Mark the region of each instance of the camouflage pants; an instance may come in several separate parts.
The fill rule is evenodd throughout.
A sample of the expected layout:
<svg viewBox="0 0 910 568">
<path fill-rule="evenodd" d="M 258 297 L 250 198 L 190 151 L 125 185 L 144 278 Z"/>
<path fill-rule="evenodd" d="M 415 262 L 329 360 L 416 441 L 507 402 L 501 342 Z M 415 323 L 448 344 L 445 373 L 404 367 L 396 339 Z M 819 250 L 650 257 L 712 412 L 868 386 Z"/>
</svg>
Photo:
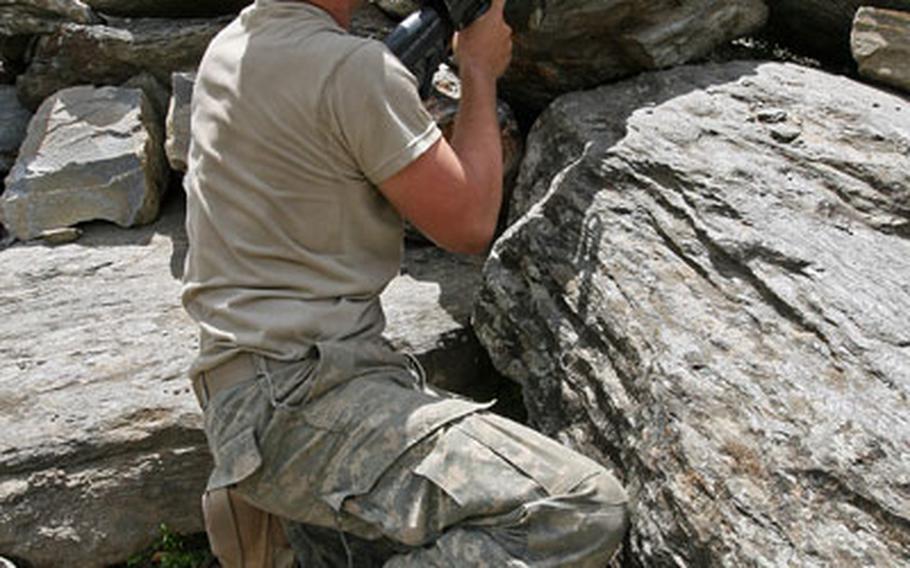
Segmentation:
<svg viewBox="0 0 910 568">
<path fill-rule="evenodd" d="M 216 395 L 206 409 L 206 429 L 216 463 L 208 488 L 231 486 L 250 503 L 288 520 L 288 535 L 307 568 L 314 566 L 367 566 L 368 560 L 353 560 L 360 543 L 375 543 L 387 567 L 514 566 L 604 566 L 620 543 L 627 524 L 626 495 L 615 479 L 596 463 L 519 424 L 484 411 L 486 406 L 428 389 L 414 376 L 405 358 L 375 345 L 320 344 L 316 356 L 272 373 L 264 362 L 258 378 Z M 315 550 L 325 539 L 316 527 L 335 530 L 345 552 L 341 556 Z"/>
</svg>

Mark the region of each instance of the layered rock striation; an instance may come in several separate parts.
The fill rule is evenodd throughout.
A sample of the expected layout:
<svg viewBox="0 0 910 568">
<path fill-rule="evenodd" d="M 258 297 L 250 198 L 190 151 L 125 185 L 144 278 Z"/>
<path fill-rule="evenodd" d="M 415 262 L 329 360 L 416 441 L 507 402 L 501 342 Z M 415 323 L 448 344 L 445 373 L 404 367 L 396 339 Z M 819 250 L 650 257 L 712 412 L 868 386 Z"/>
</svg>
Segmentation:
<svg viewBox="0 0 910 568">
<path fill-rule="evenodd" d="M 767 8 L 762 0 L 685 0 L 681 2 L 654 2 L 634 0 L 581 0 L 570 2 L 547 2 L 543 0 L 528 0 L 507 4 L 507 17 L 515 33 L 513 62 L 503 82 L 508 98 L 520 105 L 539 109 L 560 94 L 593 87 L 608 81 L 645 71 L 678 65 L 706 55 L 717 46 L 757 30 L 766 22 Z"/>
<path fill-rule="evenodd" d="M 16 80 L 21 102 L 34 109 L 47 97 L 64 88 L 77 85 L 119 85 L 142 73 L 151 73 L 162 85 L 169 85 L 172 72 L 193 70 L 198 64 L 210 40 L 230 21 L 229 17 L 215 19 L 170 20 L 160 19 L 111 20 L 105 25 L 65 24 L 54 32 L 39 38 L 27 71 Z"/>
<path fill-rule="evenodd" d="M 846 79 L 791 65 L 745 62 L 675 69 L 559 99 L 535 126 L 521 179 L 538 183 L 517 187 L 540 196 L 499 241 L 488 263 L 474 318 L 475 329 L 500 371 L 522 383 L 531 420 L 542 430 L 617 468 L 633 495 L 633 519 L 626 559 L 630 565 L 898 566 L 910 555 L 910 470 L 906 467 L 910 428 L 910 329 L 904 316 L 910 309 L 910 107 L 906 100 Z"/>
</svg>

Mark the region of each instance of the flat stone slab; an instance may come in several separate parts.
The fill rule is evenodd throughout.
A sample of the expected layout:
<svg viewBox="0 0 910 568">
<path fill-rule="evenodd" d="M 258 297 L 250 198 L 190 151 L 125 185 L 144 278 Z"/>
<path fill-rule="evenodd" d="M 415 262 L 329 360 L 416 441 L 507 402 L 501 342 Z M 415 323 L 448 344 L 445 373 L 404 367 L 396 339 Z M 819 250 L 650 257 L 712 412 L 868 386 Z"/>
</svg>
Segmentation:
<svg viewBox="0 0 910 568">
<path fill-rule="evenodd" d="M 789 64 L 738 62 L 729 64 L 682 67 L 558 99 L 535 124 L 517 193 L 534 192 L 530 205 L 493 248 L 475 311 L 474 328 L 500 372 L 522 383 L 531 421 L 543 430 L 617 470 L 631 491 L 633 516 L 624 566 L 898 566 L 910 556 L 910 284 L 910 101 L 847 78 Z"/>
<path fill-rule="evenodd" d="M 122 562 L 155 540 L 161 521 L 177 532 L 191 533 L 203 531 L 199 502 L 211 465 L 198 409 L 185 374 L 198 348 L 196 327 L 179 304 L 180 278 L 186 246 L 182 195 L 172 195 L 156 224 L 128 230 L 101 223 L 88 224 L 80 241 L 56 247 L 21 243 L 0 252 L 0 361 L 0 459 L 0 555 L 24 559 L 37 568 L 66 565 L 92 568 Z M 434 383 L 468 391 L 472 382 L 489 385 L 493 369 L 468 325 L 474 291 L 479 282 L 480 261 L 455 257 L 433 248 L 408 250 L 403 275 L 393 281 L 382 297 L 388 317 L 387 337 L 394 346 L 416 353 Z"/>
</svg>

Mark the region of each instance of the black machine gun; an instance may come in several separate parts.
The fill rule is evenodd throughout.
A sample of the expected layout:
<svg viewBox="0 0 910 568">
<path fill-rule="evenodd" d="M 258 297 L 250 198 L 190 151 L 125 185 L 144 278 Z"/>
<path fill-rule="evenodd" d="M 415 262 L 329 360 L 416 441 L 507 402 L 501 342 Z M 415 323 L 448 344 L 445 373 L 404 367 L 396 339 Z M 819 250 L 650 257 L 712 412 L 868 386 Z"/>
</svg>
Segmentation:
<svg viewBox="0 0 910 568">
<path fill-rule="evenodd" d="M 390 49 L 415 76 L 419 83 L 421 97 L 429 96 L 434 73 L 441 63 L 448 57 L 454 33 L 468 26 L 487 11 L 491 4 L 490 0 L 421 0 L 421 9 L 407 17 L 386 39 L 385 43 Z"/>
</svg>

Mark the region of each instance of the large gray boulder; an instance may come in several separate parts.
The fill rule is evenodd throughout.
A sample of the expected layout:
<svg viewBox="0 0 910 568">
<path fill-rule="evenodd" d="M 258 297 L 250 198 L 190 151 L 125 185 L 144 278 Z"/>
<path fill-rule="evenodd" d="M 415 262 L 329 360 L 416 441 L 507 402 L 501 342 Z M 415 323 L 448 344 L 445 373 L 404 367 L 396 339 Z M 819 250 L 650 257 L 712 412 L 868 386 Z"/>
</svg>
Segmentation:
<svg viewBox="0 0 910 568">
<path fill-rule="evenodd" d="M 361 36 L 381 40 L 385 38 L 394 28 L 396 24 L 396 20 L 382 11 L 375 5 L 371 3 L 363 3 L 354 13 L 352 17 L 351 28 L 351 33 Z"/>
<path fill-rule="evenodd" d="M 229 17 L 214 19 L 194 19 L 174 20 L 152 19 L 110 19 L 107 25 L 88 25 L 67 24 L 36 42 L 31 62 L 25 74 L 16 80 L 21 100 L 31 108 L 35 108 L 47 97 L 59 90 L 70 86 L 87 84 L 102 85 L 118 85 L 143 72 L 151 74 L 162 84 L 169 86 L 172 72 L 195 69 L 212 38 L 230 21 Z"/>
<path fill-rule="evenodd" d="M 13 166 L 20 147 L 26 135 L 31 113 L 20 104 L 17 97 L 15 87 L 7 85 L 0 85 L 0 177 L 5 176 Z M 0 185 L 0 192 L 2 192 L 2 185 Z"/>
<path fill-rule="evenodd" d="M 648 70 L 677 65 L 708 54 L 717 46 L 758 29 L 766 22 L 767 9 L 763 0 L 685 0 L 674 2 L 656 2 L 644 0 L 574 0 L 570 2 L 548 2 L 544 0 L 524 0 L 507 4 L 507 18 L 515 33 L 513 62 L 503 81 L 506 98 L 523 106 L 540 108 L 560 94 L 596 86 L 610 80 Z"/>
<path fill-rule="evenodd" d="M 910 435 L 910 238 L 910 102 L 845 78 L 788 64 L 740 62 L 722 65 L 688 66 L 561 98 L 541 117 L 532 134 L 523 179 L 551 180 L 540 199 L 500 238 L 488 263 L 475 311 L 474 328 L 499 370 L 522 383 L 531 420 L 545 432 L 616 468 L 633 494 L 631 534 L 626 554 L 630 566 L 898 566 L 910 556 L 910 470 L 907 466 Z M 541 156 L 550 149 L 564 157 L 556 161 Z"/>
<path fill-rule="evenodd" d="M 857 10 L 862 6 L 870 6 L 902 10 L 910 10 L 910 0 L 767 0 L 770 10 L 769 29 L 772 34 L 783 43 L 820 58 L 833 61 L 849 61 L 851 27 Z"/>
<path fill-rule="evenodd" d="M 860 74 L 876 81 L 910 92 L 910 12 L 887 10 L 865 7 L 858 10 L 854 23 L 851 38 L 851 47 L 854 58 L 858 65 Z"/>
<path fill-rule="evenodd" d="M 198 330 L 179 304 L 179 292 L 186 242 L 182 194 L 174 192 L 156 223 L 127 231 L 108 224 L 88 224 L 79 243 L 52 247 L 18 244 L 0 251 L 1 320 L 10 323 L 0 329 L 0 349 L 6 364 L 0 366 L 0 536 L 0 555 L 24 559 L 36 568 L 66 566 L 93 568 L 122 562 L 155 540 L 161 522 L 176 532 L 191 533 L 203 531 L 199 499 L 211 467 L 201 419 L 186 373 L 198 346 Z M 433 383 L 467 392 L 493 393 L 496 374 L 468 325 L 474 293 L 480 281 L 480 263 L 428 248 L 407 251 L 402 275 L 392 282 L 382 297 L 388 317 L 387 338 L 394 346 L 417 354 Z"/>
<path fill-rule="evenodd" d="M 87 221 L 103 219 L 126 227 L 151 222 L 157 215 L 161 196 L 167 184 L 167 167 L 163 149 L 163 134 L 158 113 L 142 90 L 112 87 L 74 87 L 59 92 L 41 106 L 30 123 L 27 136 L 15 165 L 6 180 L 6 190 L 0 200 L 6 227 L 16 237 L 24 240 L 36 237 L 47 231 Z"/>
<path fill-rule="evenodd" d="M 53 31 L 62 23 L 71 22 L 87 24 L 98 23 L 100 20 L 87 4 L 80 0 L 0 0 L 0 36 L 11 36 L 27 34 L 46 33 Z"/>
</svg>

